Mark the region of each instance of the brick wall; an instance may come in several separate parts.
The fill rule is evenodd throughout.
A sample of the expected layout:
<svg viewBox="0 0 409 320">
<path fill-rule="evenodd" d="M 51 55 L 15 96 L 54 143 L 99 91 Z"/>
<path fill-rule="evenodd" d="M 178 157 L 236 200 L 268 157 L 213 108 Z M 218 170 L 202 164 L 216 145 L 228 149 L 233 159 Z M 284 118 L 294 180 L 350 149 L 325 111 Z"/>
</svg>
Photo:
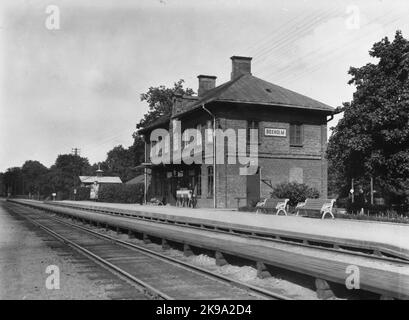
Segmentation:
<svg viewBox="0 0 409 320">
<path fill-rule="evenodd" d="M 214 109 L 217 117 L 217 126 L 222 129 L 246 129 L 248 119 L 259 121 L 259 156 L 258 160 L 261 171 L 261 177 L 266 183 L 260 181 L 260 197 L 269 197 L 272 190 L 267 184 L 274 185 L 278 183 L 292 181 L 302 182 L 317 189 L 322 197 L 327 197 L 327 163 L 324 157 L 326 148 L 327 133 L 326 116 L 308 111 L 289 109 L 271 108 L 250 108 L 237 105 L 232 108 L 218 104 L 218 109 Z M 218 207 L 237 207 L 237 197 L 246 197 L 246 176 L 241 176 L 239 170 L 241 164 L 231 165 L 226 163 L 217 165 L 215 178 L 216 182 L 216 198 Z M 211 118 L 201 110 L 192 114 L 187 118 L 182 120 L 182 133 L 185 128 L 194 128 L 198 123 L 202 125 L 203 139 L 206 122 Z M 208 196 L 208 184 L 207 169 L 209 165 L 202 164 L 202 194 L 198 201 L 198 207 L 213 207 L 213 199 Z M 290 147 L 290 125 L 293 121 L 303 124 L 303 147 Z M 264 132 L 265 128 L 281 128 L 286 129 L 286 137 L 277 137 L 265 136 Z M 246 205 L 245 201 L 241 200 L 240 205 Z M 227 148 L 225 148 L 225 157 L 227 157 Z"/>
<path fill-rule="evenodd" d="M 290 122 L 266 121 L 260 121 L 259 126 L 259 165 L 261 169 L 260 193 L 261 197 L 269 197 L 272 190 L 268 184 L 273 185 L 283 182 L 295 181 L 304 183 L 317 189 L 322 197 L 327 197 L 327 167 L 325 158 L 324 158 L 326 146 L 326 125 L 321 122 L 309 123 L 303 124 L 303 147 L 291 147 L 289 135 Z M 219 207 L 237 207 L 237 197 L 246 197 L 246 176 L 240 176 L 239 169 L 241 165 L 228 165 L 218 166 L 218 180 L 217 203 Z M 219 124 L 222 129 L 233 128 L 233 129 L 246 128 L 248 120 L 227 118 L 219 118 Z M 264 130 L 266 127 L 277 128 L 284 128 L 287 132 L 286 137 L 273 137 L 264 135 Z M 245 205 L 245 201 L 241 201 L 241 205 Z M 302 123 L 302 119 L 295 119 Z M 274 118 L 274 114 L 269 117 Z"/>
</svg>

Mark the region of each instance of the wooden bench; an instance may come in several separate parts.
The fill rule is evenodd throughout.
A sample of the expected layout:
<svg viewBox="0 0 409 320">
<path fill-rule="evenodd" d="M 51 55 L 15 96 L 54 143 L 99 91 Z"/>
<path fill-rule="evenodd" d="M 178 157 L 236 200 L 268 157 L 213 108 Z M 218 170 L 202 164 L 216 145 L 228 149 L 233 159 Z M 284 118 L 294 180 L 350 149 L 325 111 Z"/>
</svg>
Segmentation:
<svg viewBox="0 0 409 320">
<path fill-rule="evenodd" d="M 334 216 L 332 212 L 333 206 L 336 200 L 334 199 L 313 199 L 309 198 L 304 202 L 299 203 L 296 207 L 298 217 L 300 210 L 311 211 L 317 211 L 322 215 L 321 219 L 324 219 L 326 214 L 330 214 L 333 220 Z"/>
<path fill-rule="evenodd" d="M 256 208 L 257 208 L 256 213 L 260 211 L 267 211 L 267 209 L 276 209 L 276 216 L 277 214 L 278 216 L 279 212 L 283 212 L 286 216 L 287 214 L 286 207 L 289 200 L 289 199 L 266 198 L 266 199 L 257 203 Z"/>
</svg>

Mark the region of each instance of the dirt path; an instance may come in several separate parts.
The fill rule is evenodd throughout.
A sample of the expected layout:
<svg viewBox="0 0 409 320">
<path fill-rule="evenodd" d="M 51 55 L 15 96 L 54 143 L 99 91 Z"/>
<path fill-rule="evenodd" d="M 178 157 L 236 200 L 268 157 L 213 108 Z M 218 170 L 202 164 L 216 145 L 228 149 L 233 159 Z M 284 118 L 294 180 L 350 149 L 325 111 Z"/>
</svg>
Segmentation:
<svg viewBox="0 0 409 320">
<path fill-rule="evenodd" d="M 126 282 L 119 279 L 95 264 L 32 225 L 24 219 L 15 214 L 7 208 L 7 203 L 0 200 L 0 299 L 114 299 L 144 299 L 144 296 Z M 47 289 L 46 280 L 51 274 L 45 272 L 48 266 L 58 266 L 60 278 L 59 283 L 60 289 Z M 56 276 L 55 268 L 50 271 Z"/>
</svg>

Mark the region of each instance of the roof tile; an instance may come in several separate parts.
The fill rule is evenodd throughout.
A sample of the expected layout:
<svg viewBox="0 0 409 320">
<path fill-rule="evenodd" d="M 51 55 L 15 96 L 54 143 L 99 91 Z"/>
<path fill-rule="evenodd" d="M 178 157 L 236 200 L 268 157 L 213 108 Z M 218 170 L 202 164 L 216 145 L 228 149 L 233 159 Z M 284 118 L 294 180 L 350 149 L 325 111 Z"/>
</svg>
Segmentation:
<svg viewBox="0 0 409 320">
<path fill-rule="evenodd" d="M 204 104 L 214 101 L 222 101 L 248 103 L 275 106 L 293 107 L 314 110 L 325 111 L 331 113 L 335 112 L 335 108 L 303 95 L 260 79 L 249 74 L 245 74 L 208 91 L 203 97 L 196 102 L 192 104 L 187 112 L 189 112 Z"/>
</svg>

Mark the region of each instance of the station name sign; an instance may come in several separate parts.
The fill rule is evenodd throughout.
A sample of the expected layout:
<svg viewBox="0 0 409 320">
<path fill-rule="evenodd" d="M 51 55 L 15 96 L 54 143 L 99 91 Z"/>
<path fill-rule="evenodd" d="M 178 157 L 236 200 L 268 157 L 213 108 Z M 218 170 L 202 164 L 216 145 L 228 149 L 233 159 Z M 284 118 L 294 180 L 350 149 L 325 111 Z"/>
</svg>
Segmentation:
<svg viewBox="0 0 409 320">
<path fill-rule="evenodd" d="M 265 128 L 264 135 L 267 136 L 284 137 L 286 137 L 286 129 L 280 128 Z"/>
</svg>

